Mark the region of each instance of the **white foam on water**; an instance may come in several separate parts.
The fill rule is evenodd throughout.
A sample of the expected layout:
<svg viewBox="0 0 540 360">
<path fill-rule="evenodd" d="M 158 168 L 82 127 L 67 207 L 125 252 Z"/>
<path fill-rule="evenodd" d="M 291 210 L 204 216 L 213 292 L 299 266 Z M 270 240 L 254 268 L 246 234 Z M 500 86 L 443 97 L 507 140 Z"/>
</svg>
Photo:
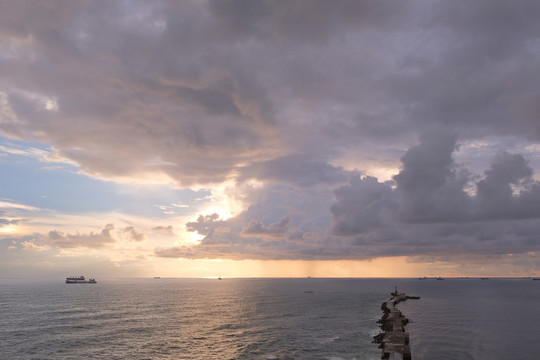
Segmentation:
<svg viewBox="0 0 540 360">
<path fill-rule="evenodd" d="M 333 337 L 321 339 L 319 343 L 321 344 L 325 344 L 330 343 L 336 341 L 340 339 L 340 336 L 333 336 Z"/>
</svg>

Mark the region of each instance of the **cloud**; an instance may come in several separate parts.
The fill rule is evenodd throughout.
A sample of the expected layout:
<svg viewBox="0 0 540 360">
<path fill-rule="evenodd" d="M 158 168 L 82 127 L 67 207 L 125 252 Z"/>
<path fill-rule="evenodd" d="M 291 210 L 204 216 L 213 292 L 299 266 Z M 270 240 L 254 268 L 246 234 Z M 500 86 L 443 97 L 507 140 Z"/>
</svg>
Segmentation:
<svg viewBox="0 0 540 360">
<path fill-rule="evenodd" d="M 527 165 L 525 160 L 521 154 L 510 154 L 504 151 L 500 151 L 496 156 L 490 168 L 485 173 L 485 178 L 477 183 L 478 202 L 480 215 L 491 219 L 504 218 L 536 218 L 540 217 L 540 182 L 536 182 L 532 180 L 533 170 Z M 518 194 L 514 194 L 512 186 L 513 185 L 520 189 Z"/>
<path fill-rule="evenodd" d="M 194 79 L 187 63 L 193 62 L 194 67 L 199 61 L 194 58 L 186 62 L 187 69 L 169 68 L 168 61 L 153 61 L 155 76 L 141 76 L 138 67 L 149 60 L 140 47 L 148 34 L 140 32 L 136 17 L 128 19 L 121 4 L 102 7 L 94 6 L 90 2 L 68 7 L 61 14 L 66 17 L 57 23 L 45 23 L 41 18 L 34 26 L 9 32 L 35 36 L 34 48 L 36 62 L 17 64 L 16 61 L 1 64 L 4 69 L 10 68 L 13 72 L 10 81 L 16 83 L 26 78 L 32 84 L 22 88 L 44 98 L 54 93 L 57 99 L 58 110 L 44 112 L 37 108 L 34 99 L 20 96 L 13 90 L 8 90 L 6 107 L 12 110 L 18 121 L 2 124 L 4 132 L 18 137 L 37 136 L 37 140 L 45 139 L 58 149 L 58 154 L 79 164 L 86 172 L 97 176 L 124 177 L 136 174 L 142 161 L 148 163 L 157 156 L 163 160 L 164 165 L 149 165 L 141 169 L 150 173 L 164 173 L 180 183 L 202 183 L 223 181 L 237 162 L 242 161 L 244 150 L 252 154 L 263 140 L 264 129 L 259 124 L 271 118 L 271 110 L 264 100 L 252 97 L 258 92 L 256 84 L 250 84 L 252 77 L 242 74 L 220 70 L 221 54 L 215 61 L 208 59 L 200 64 L 199 73 L 203 68 L 209 69 L 207 78 Z M 166 23 L 165 31 L 174 33 L 176 26 L 183 22 L 194 23 L 187 6 L 176 13 L 183 16 L 167 18 L 168 11 L 176 12 L 173 6 L 163 10 L 160 5 L 144 7 L 148 16 L 143 21 Z M 173 46 L 177 41 L 171 33 L 165 33 L 153 40 L 155 46 L 146 47 L 147 54 L 162 52 L 163 59 L 171 59 L 181 54 L 200 53 L 196 48 L 187 52 Z M 123 58 L 132 64 L 126 68 L 132 74 L 126 77 L 115 75 Z M 23 16 L 29 9 L 23 4 L 10 6 L 10 14 Z M 89 62 L 83 59 L 87 56 L 100 58 L 101 54 L 113 51 L 108 60 Z M 56 25 L 66 25 L 65 21 L 70 18 L 72 26 L 58 31 L 44 31 L 44 29 L 54 29 Z M 51 66 L 50 72 L 37 72 L 37 61 Z M 122 27 L 109 16 L 117 15 L 121 23 L 124 18 L 131 26 Z M 95 82 L 92 74 L 110 74 Z M 191 161 L 204 153 L 205 162 Z M 70 63 L 72 66 L 59 67 L 57 62 Z M 115 154 L 105 161 L 104 154 Z M 164 52 L 158 50 L 161 47 L 169 49 Z M 109 93 L 107 98 L 97 94 Z M 56 131 L 61 123 L 62 133 Z M 76 10 L 84 9 L 85 16 Z M 48 119 L 51 121 L 39 122 L 38 119 Z M 84 93 L 85 101 L 81 101 L 81 94 Z M 51 21 L 59 16 L 51 16 Z"/>
<path fill-rule="evenodd" d="M 20 219 L 12 218 L 9 215 L 6 211 L 0 210 L 0 227 L 2 227 L 10 225 L 17 225 L 20 221 Z"/>
<path fill-rule="evenodd" d="M 130 4 L 126 3 L 62 2 L 61 10 L 44 3 L 36 7 L 24 2 L 2 3 L 1 38 L 26 49 L 32 56 L 22 57 L 20 50 L 1 62 L 6 114 L 8 108 L 15 118 L 0 123 L 1 132 L 12 137 L 49 143 L 57 155 L 80 166 L 84 173 L 109 179 L 142 177 L 152 174 L 171 179 L 181 186 L 219 183 L 232 177 L 287 180 L 298 187 L 340 181 L 349 174 L 332 164 L 332 158 L 352 149 L 374 158 L 395 143 L 409 140 L 428 126 L 447 126 L 472 139 L 492 135 L 530 136 L 538 133 L 532 103 L 538 78 L 535 71 L 534 50 L 539 28 L 534 15 L 539 6 L 529 1 L 522 8 L 501 3 L 432 3 L 428 12 L 421 2 L 339 1 L 330 5 L 324 1 L 256 2 L 237 0 L 179 4 L 172 2 Z M 493 21 L 507 11 L 513 16 Z M 508 122 L 509 113 L 523 114 Z"/>
<path fill-rule="evenodd" d="M 355 27 L 380 29 L 385 27 L 380 25 L 382 23 L 386 26 L 390 23 L 397 28 L 403 23 L 403 19 L 397 14 L 408 10 L 401 4 L 397 4 L 384 1 L 360 1 L 340 0 L 330 4 L 324 1 L 306 1 L 302 0 L 290 2 L 259 1 L 255 3 L 245 0 L 221 1 L 209 1 L 209 10 L 218 20 L 226 33 L 247 37 L 258 37 L 264 39 L 277 39 L 283 41 L 309 40 L 314 42 L 325 41 L 334 34 Z"/>
<path fill-rule="evenodd" d="M 343 182 L 347 179 L 348 173 L 339 167 L 335 167 L 322 160 L 312 158 L 307 155 L 290 155 L 252 164 L 243 168 L 239 169 L 240 173 L 238 180 L 241 181 L 252 179 L 285 182 L 291 183 L 298 186 L 310 186 L 320 184 L 329 184 Z"/>
<path fill-rule="evenodd" d="M 122 232 L 122 236 L 125 238 L 129 241 L 137 242 L 141 242 L 146 240 L 146 236 L 145 234 L 141 232 L 137 232 L 135 228 L 132 226 L 127 226 Z"/>
<path fill-rule="evenodd" d="M 284 235 L 288 230 L 290 226 L 290 218 L 286 217 L 276 223 L 270 224 L 269 226 L 265 226 L 264 224 L 252 219 L 248 224 L 243 230 L 242 233 L 248 236 L 253 235 L 265 237 L 265 236 L 274 237 L 280 237 Z"/>
<path fill-rule="evenodd" d="M 92 232 L 88 234 L 67 234 L 63 232 L 55 230 L 50 231 L 48 235 L 48 239 L 50 243 L 60 248 L 72 249 L 75 248 L 89 248 L 96 249 L 105 247 L 115 242 L 116 242 L 111 233 L 114 228 L 114 224 L 107 224 L 101 232 L 97 233 Z"/>
<path fill-rule="evenodd" d="M 33 211 L 38 210 L 38 208 L 28 205 L 16 202 L 12 200 L 8 199 L 0 199 L 0 209 L 15 209 L 20 210 Z"/>
<path fill-rule="evenodd" d="M 403 167 L 399 173 L 393 177 L 397 185 L 397 189 L 401 197 L 399 215 L 403 219 L 410 222 L 453 221 L 467 217 L 468 203 L 469 199 L 463 188 L 469 180 L 469 173 L 465 170 L 459 171 L 453 161 L 452 154 L 456 149 L 457 135 L 445 133 L 429 133 L 422 136 L 419 144 L 410 148 L 401 159 Z"/>
<path fill-rule="evenodd" d="M 50 250 L 50 247 L 46 245 L 41 245 L 36 243 L 35 240 L 29 240 L 27 241 L 21 241 L 20 243 L 22 246 L 24 250 L 35 251 L 43 251 Z"/>
<path fill-rule="evenodd" d="M 49 152 L 41 149 L 36 148 L 32 148 L 22 149 L 16 147 L 10 146 L 9 147 L 0 145 L 0 152 L 13 155 L 24 156 L 38 159 L 40 161 L 45 161 L 49 155 Z"/>
<path fill-rule="evenodd" d="M 137 5 L 138 17 L 132 16 L 122 4 L 93 5 L 90 1 L 67 5 L 56 14 L 47 5 L 39 6 L 45 16 L 29 24 L 29 4 L 6 4 L 3 32 L 8 38 L 32 36 L 33 62 L 3 62 L 10 85 L 25 84 L 26 91 L 57 98 L 58 111 L 32 109 L 33 100 L 19 97 L 12 91 L 8 93 L 8 105 L 23 122 L 2 125 L 5 131 L 24 137 L 40 135 L 38 140 L 45 139 L 56 147 L 61 155 L 75 161 L 89 173 L 113 176 L 135 174 L 141 161 L 157 155 L 170 165 L 150 166 L 145 169 L 150 172 L 163 172 L 182 183 L 221 181 L 249 155 L 250 162 L 261 145 L 270 145 L 277 139 L 266 137 L 286 123 L 276 118 L 276 104 L 283 104 L 279 108 L 294 110 L 285 97 L 275 95 L 275 89 L 284 86 L 295 90 L 293 100 L 310 103 L 316 88 L 307 85 L 315 79 L 320 88 L 333 89 L 328 102 L 337 101 L 346 118 L 335 120 L 336 132 L 344 126 L 357 135 L 362 131 L 377 135 L 405 129 L 399 122 L 405 121 L 411 126 L 425 121 L 426 114 L 417 121 L 418 111 L 430 109 L 440 115 L 450 107 L 441 101 L 454 101 L 451 111 L 458 111 L 471 95 L 467 88 L 460 90 L 464 95 L 444 96 L 457 87 L 452 85 L 468 77 L 457 61 L 450 66 L 458 76 L 440 94 L 428 85 L 441 80 L 440 68 L 450 64 L 451 57 L 436 65 L 429 62 L 429 53 L 402 54 L 397 47 L 390 52 L 405 68 L 393 70 L 384 66 L 385 62 L 370 62 L 361 55 L 356 68 L 351 62 L 347 71 L 340 70 L 354 46 L 342 38 L 349 36 L 373 51 L 373 57 L 383 56 L 384 47 L 377 46 L 403 30 L 405 39 L 417 36 L 405 18 L 416 21 L 417 3 L 401 4 L 397 12 L 394 3 L 367 1 L 340 1 L 339 6 L 317 1 L 298 1 L 291 3 L 224 1 L 211 1 L 206 6 L 182 5 L 168 3 Z M 433 15 L 440 27 L 483 35 L 472 37 L 477 43 L 494 39 L 475 22 L 488 20 L 457 12 L 458 5 L 448 12 L 444 4 L 434 4 Z M 413 90 L 404 92 L 411 98 L 378 99 L 370 111 L 354 108 L 359 98 L 349 96 L 354 92 L 371 99 L 376 92 L 400 88 L 400 83 Z M 525 41 L 534 33 L 534 21 L 519 10 L 524 22 L 512 22 L 512 40 Z M 363 78 L 364 70 L 381 72 L 380 83 L 368 80 L 361 85 L 350 80 L 348 74 Z M 421 23 L 433 39 L 441 32 L 428 19 Z M 292 52 L 292 58 L 270 60 L 269 54 L 277 50 Z M 392 110 L 402 110 L 402 120 L 388 118 L 381 123 L 381 115 L 387 116 Z M 376 42 L 363 31 L 367 28 L 376 29 L 381 40 Z M 472 8 L 478 16 L 491 7 L 481 2 Z M 309 60 L 320 55 L 328 75 Z M 340 41 L 341 53 L 329 56 L 335 41 Z M 405 101 L 418 103 L 417 110 L 407 110 Z M 227 49 L 234 44 L 238 47 L 238 55 L 231 55 Z M 38 64 L 47 64 L 50 72 L 38 72 Z M 500 93 L 489 92 L 491 104 Z M 314 118 L 308 122 L 317 127 L 323 124 Z M 451 50 L 458 52 L 474 51 L 468 47 Z M 208 166 L 192 159 L 202 156 Z M 417 69 L 414 76 L 407 75 L 410 68 Z M 327 112 L 322 112 L 320 120 L 326 122 Z M 103 60 L 92 62 L 85 59 L 94 57 Z M 444 48 L 435 47 L 434 51 L 444 53 Z M 108 74 L 95 79 L 91 74 Z M 62 133 L 54 132 L 61 123 Z M 50 122 L 37 122 L 45 116 Z M 496 83 L 496 88 L 502 90 L 502 83 Z M 248 51 L 252 60 L 243 56 Z M 173 62 L 180 54 L 182 61 Z M 370 95 L 363 86 L 374 91 Z M 100 144 L 99 152 L 92 144 Z M 307 38 L 313 45 L 304 45 Z M 266 81 L 271 73 L 275 79 Z M 302 133 L 295 136 L 304 141 Z M 509 76 L 507 71 L 498 76 Z M 459 39 L 472 39 L 464 35 Z"/>
<path fill-rule="evenodd" d="M 514 105 L 515 111 L 514 115 L 517 121 L 526 124 L 526 126 L 532 133 L 533 137 L 540 138 L 540 123 L 538 120 L 540 117 L 540 92 L 536 92 L 536 93 L 528 97 L 524 97 L 518 102 Z"/>
<path fill-rule="evenodd" d="M 356 176 L 351 178 L 349 184 L 338 188 L 334 191 L 336 200 L 330 209 L 332 214 L 334 223 L 332 232 L 337 235 L 351 235 L 367 233 L 375 229 L 389 226 L 393 223 L 398 204 L 397 198 L 390 185 L 378 182 L 376 178 L 367 176 L 362 178 Z"/>
<path fill-rule="evenodd" d="M 290 215 L 298 213 L 306 215 L 299 206 L 279 207 L 279 201 L 269 202 L 282 188 L 277 187 L 245 211 L 232 218 L 223 221 L 217 213 L 199 216 L 197 221 L 186 223 L 186 229 L 204 236 L 199 245 L 156 249 L 156 255 L 165 257 L 257 259 L 363 259 L 384 256 L 439 256 L 443 259 L 490 256 L 499 257 L 509 253 L 526 253 L 539 247 L 533 235 L 538 229 L 537 220 L 540 216 L 539 183 L 532 179 L 533 172 L 522 156 L 501 151 L 495 157 L 484 178 L 476 179 L 464 168 L 454 162 L 453 155 L 458 147 L 456 134 L 431 132 L 420 137 L 419 143 L 410 147 L 402 157 L 402 168 L 392 181 L 381 183 L 376 177 L 355 175 L 350 177 L 349 183 L 333 189 L 334 200 L 326 205 L 332 217 L 316 223 L 314 218 L 295 216 L 294 227 Z M 274 213 L 289 214 L 273 222 L 267 220 Z M 474 185 L 478 190 L 475 195 L 463 189 Z M 266 216 L 266 222 L 256 220 Z"/>
<path fill-rule="evenodd" d="M 170 226 L 157 226 L 152 228 L 152 231 L 161 232 L 168 234 L 174 234 L 174 230 L 173 226 L 169 225 Z"/>
<path fill-rule="evenodd" d="M 182 2 L 102 2 L 82 1 L 46 2 L 3 1 L 0 5 L 0 134 L 9 140 L 44 144 L 50 151 L 1 144 L 2 163 L 16 154 L 51 161 L 52 157 L 76 165 L 80 173 L 109 181 L 159 182 L 175 188 L 204 189 L 203 201 L 193 201 L 192 207 L 179 209 L 177 198 L 159 202 L 168 215 L 195 216 L 197 220 L 173 225 L 204 237 L 197 246 L 157 249 L 158 256 L 299 259 L 369 258 L 387 255 L 472 254 L 539 251 L 533 236 L 540 209 L 537 150 L 522 156 L 520 150 L 540 140 L 538 51 L 540 38 L 539 3 L 529 0 L 516 4 L 500 0 L 425 2 L 323 0 L 269 1 L 229 0 Z M 58 228 L 48 233 L 49 244 L 64 248 L 103 248 L 116 242 L 110 226 L 98 233 L 79 233 Z M 477 143 L 489 138 L 498 150 L 491 165 L 479 164 L 471 152 L 456 160 L 460 142 Z M 0 209 L 38 210 L 28 201 L 2 199 Z M 129 226 L 117 233 L 135 242 L 142 241 L 145 233 Z M 149 226 L 144 229 L 173 233 L 173 226 Z M 379 167 L 383 168 L 389 183 L 376 176 Z M 1 215 L 0 225 L 19 219 Z M 230 218 L 220 217 L 221 211 L 234 215 Z M 512 150 L 504 145 L 511 142 L 518 145 Z"/>
<path fill-rule="evenodd" d="M 200 215 L 196 222 L 187 222 L 186 227 L 187 231 L 200 233 L 198 234 L 202 235 L 208 235 L 212 234 L 216 227 L 217 227 L 223 222 L 218 220 L 220 216 L 216 213 L 209 215 Z"/>
</svg>

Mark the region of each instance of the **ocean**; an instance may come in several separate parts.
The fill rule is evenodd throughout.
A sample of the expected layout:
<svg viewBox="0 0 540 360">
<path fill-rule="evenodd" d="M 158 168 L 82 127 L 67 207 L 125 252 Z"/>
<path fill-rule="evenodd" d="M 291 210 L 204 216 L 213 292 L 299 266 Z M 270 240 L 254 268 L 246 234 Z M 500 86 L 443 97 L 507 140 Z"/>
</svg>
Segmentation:
<svg viewBox="0 0 540 360">
<path fill-rule="evenodd" d="M 538 359 L 540 349 L 540 282 L 529 279 L 447 279 L 443 281 L 410 279 L 226 279 L 163 279 L 98 280 L 98 284 L 65 284 L 63 280 L 0 279 L 0 359 L 333 359 L 375 360 L 380 358 L 380 351 L 371 338 L 379 332 L 376 321 L 382 316 L 381 305 L 395 288 L 408 294 L 421 296 L 421 300 L 408 300 L 397 306 L 411 321 L 406 329 L 410 334 L 412 359 Z"/>
</svg>

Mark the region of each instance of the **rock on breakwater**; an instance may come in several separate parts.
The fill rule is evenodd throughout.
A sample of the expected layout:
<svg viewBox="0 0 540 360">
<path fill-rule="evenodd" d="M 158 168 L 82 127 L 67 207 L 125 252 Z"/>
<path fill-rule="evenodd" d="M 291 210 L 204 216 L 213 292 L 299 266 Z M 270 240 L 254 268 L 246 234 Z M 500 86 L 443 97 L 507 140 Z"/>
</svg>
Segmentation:
<svg viewBox="0 0 540 360">
<path fill-rule="evenodd" d="M 405 326 L 409 321 L 396 306 L 400 302 L 409 299 L 419 299 L 419 296 L 409 296 L 404 293 L 399 293 L 396 287 L 390 299 L 382 303 L 381 308 L 383 311 L 383 315 L 379 321 L 382 332 L 374 337 L 374 343 L 379 343 L 382 350 L 381 359 L 396 359 L 411 360 L 411 352 L 409 344 L 409 334 L 405 332 Z"/>
</svg>

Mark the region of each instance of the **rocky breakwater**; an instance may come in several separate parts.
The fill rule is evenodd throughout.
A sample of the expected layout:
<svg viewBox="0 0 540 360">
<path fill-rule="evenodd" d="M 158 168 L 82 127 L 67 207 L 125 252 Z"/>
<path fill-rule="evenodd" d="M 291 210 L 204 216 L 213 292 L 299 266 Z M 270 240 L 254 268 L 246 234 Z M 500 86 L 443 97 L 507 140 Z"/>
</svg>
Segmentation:
<svg viewBox="0 0 540 360">
<path fill-rule="evenodd" d="M 404 293 L 399 293 L 397 287 L 388 301 L 382 303 L 383 315 L 379 321 L 382 332 L 375 336 L 373 342 L 380 344 L 379 346 L 382 350 L 381 359 L 396 359 L 411 360 L 411 352 L 409 344 L 409 334 L 405 332 L 405 326 L 409 321 L 396 306 L 400 302 L 409 299 L 419 299 L 419 296 L 409 296 Z"/>
</svg>

